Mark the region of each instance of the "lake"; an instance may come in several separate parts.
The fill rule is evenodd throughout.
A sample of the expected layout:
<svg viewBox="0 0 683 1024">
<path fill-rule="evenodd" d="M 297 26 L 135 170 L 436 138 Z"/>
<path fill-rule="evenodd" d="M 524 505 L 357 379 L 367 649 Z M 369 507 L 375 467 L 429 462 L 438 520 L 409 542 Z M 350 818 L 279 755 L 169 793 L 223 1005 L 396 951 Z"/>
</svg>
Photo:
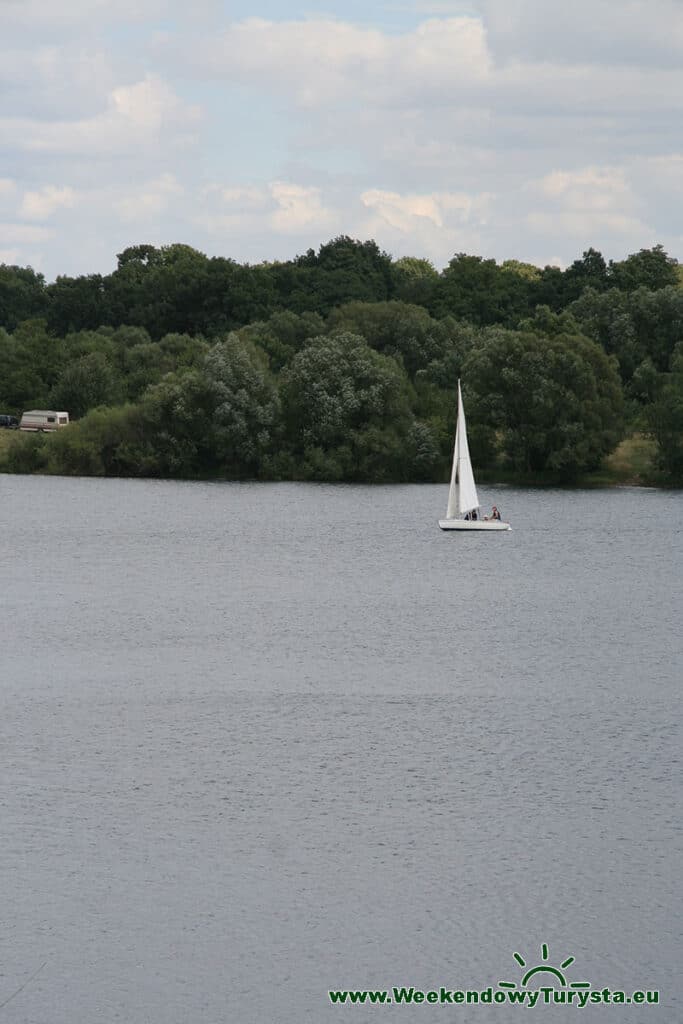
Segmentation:
<svg viewBox="0 0 683 1024">
<path fill-rule="evenodd" d="M 480 488 L 484 504 L 497 503 L 514 532 L 494 534 L 441 533 L 447 487 L 196 483 L 3 476 L 0 552 L 2 587 L 2 938 L 0 964 L 2 1019 L 13 1024 L 298 1024 L 339 1019 L 515 1021 L 522 1010 L 502 1005 L 333 1008 L 327 989 L 480 990 L 523 980 L 515 951 L 529 967 L 565 964 L 566 982 L 627 991 L 660 989 L 664 1009 L 630 1005 L 610 1014 L 622 1021 L 681 1020 L 680 783 L 681 580 L 683 575 L 683 493 L 638 489 L 580 491 Z"/>
</svg>

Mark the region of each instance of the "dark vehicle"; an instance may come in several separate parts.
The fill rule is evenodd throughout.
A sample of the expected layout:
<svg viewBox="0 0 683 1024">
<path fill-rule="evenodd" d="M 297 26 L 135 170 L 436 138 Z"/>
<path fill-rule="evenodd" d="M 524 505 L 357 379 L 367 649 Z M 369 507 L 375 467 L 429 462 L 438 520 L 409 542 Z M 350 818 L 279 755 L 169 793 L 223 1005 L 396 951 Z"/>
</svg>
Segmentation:
<svg viewBox="0 0 683 1024">
<path fill-rule="evenodd" d="M 18 429 L 19 423 L 17 417 L 10 415 L 4 414 L 0 414 L 0 428 Z"/>
</svg>

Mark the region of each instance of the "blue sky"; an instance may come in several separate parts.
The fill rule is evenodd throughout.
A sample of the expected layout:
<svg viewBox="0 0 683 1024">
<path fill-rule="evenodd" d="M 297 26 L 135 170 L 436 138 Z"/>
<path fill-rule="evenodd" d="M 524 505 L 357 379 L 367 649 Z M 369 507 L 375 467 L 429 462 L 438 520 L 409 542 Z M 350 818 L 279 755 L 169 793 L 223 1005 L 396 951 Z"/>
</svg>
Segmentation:
<svg viewBox="0 0 683 1024">
<path fill-rule="evenodd" d="M 566 265 L 592 244 L 614 259 L 660 241 L 672 255 L 683 259 L 683 138 L 683 5 L 677 0 L 573 0 L 434 0 L 328 3 L 323 7 L 256 0 L 251 4 L 218 0 L 130 0 L 0 0 L 0 262 L 30 264 L 47 276 L 109 271 L 125 245 L 182 241 L 210 254 L 252 261 L 288 258 L 341 233 L 374 238 L 392 254 L 426 256 L 441 268 L 455 252 Z"/>
</svg>

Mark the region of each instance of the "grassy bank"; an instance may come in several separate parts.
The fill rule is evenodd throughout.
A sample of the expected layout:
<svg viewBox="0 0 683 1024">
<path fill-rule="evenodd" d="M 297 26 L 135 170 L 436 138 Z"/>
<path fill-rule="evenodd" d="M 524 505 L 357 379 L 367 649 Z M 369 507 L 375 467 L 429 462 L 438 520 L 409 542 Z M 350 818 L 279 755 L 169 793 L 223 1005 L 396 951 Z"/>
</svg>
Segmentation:
<svg viewBox="0 0 683 1024">
<path fill-rule="evenodd" d="M 638 435 L 623 440 L 618 447 L 605 461 L 603 468 L 592 476 L 596 485 L 613 485 L 656 486 L 662 483 L 656 461 L 656 445 L 652 439 Z"/>
<path fill-rule="evenodd" d="M 12 440 L 19 435 L 19 431 L 12 430 L 3 428 L 4 429 L 0 429 L 0 461 Z"/>
</svg>

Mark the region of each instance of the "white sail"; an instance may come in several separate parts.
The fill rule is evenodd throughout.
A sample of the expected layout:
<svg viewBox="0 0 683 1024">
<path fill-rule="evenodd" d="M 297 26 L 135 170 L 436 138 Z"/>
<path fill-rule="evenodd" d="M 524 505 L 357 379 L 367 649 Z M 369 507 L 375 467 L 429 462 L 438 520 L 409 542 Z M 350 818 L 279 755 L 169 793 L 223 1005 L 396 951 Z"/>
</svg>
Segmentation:
<svg viewBox="0 0 683 1024">
<path fill-rule="evenodd" d="M 460 381 L 458 381 L 458 413 L 453 463 L 446 518 L 453 519 L 457 515 L 469 512 L 480 507 L 470 459 L 466 428 L 466 424 L 461 392 Z"/>
<path fill-rule="evenodd" d="M 457 476 L 458 464 L 459 438 L 460 424 L 458 418 L 456 431 L 452 469 L 446 516 L 447 519 L 455 518 L 459 510 L 459 489 Z"/>
<path fill-rule="evenodd" d="M 458 472 L 459 492 L 458 510 L 461 515 L 479 507 L 479 502 L 469 452 L 464 411 L 460 385 L 458 380 L 458 427 L 456 431 L 458 438 Z"/>
</svg>

